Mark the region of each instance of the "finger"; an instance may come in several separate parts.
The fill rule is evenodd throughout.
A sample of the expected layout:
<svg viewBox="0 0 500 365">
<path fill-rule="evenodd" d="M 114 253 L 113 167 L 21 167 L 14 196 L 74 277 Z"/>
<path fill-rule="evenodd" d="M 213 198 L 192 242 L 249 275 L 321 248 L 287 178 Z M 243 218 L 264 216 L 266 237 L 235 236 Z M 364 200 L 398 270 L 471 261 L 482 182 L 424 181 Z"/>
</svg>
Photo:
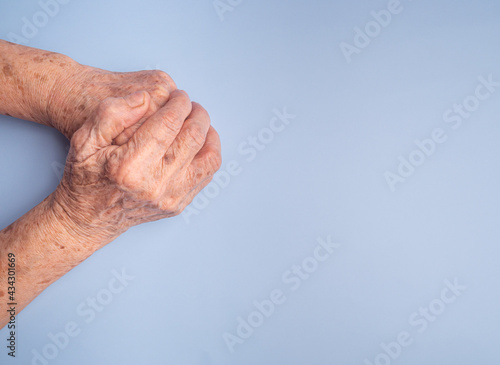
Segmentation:
<svg viewBox="0 0 500 365">
<path fill-rule="evenodd" d="M 172 93 L 170 98 L 166 105 L 142 124 L 126 145 L 124 145 L 127 149 L 145 155 L 149 155 L 144 157 L 162 158 L 178 134 L 185 120 L 190 114 L 192 106 L 188 96 L 184 91 L 177 90 Z"/>
<path fill-rule="evenodd" d="M 148 112 L 140 121 L 127 128 L 113 140 L 113 144 L 119 146 L 123 145 L 128 142 L 133 135 L 137 130 L 152 113 Z"/>
<path fill-rule="evenodd" d="M 210 126 L 210 118 L 206 110 L 200 105 L 200 104 L 192 102 L 192 111 L 188 118 L 185 120 L 179 133 L 168 150 L 165 156 L 168 164 L 182 168 L 190 164 L 195 156 L 201 149 L 204 146 Z"/>
<path fill-rule="evenodd" d="M 123 97 L 117 98 L 108 98 L 101 103 L 98 108 L 94 125 L 91 131 L 91 143 L 98 149 L 111 145 L 112 141 L 127 128 L 140 120 L 148 110 L 150 102 L 150 97 L 148 93 L 144 91 L 139 91 Z"/>
<path fill-rule="evenodd" d="M 168 100 L 171 92 L 163 88 L 160 88 L 165 91 L 159 95 L 158 91 L 146 89 L 151 96 L 151 100 L 150 105 L 148 110 L 144 116 L 140 121 L 132 125 L 127 128 L 117 137 L 113 141 L 114 144 L 120 146 L 126 144 L 135 133 L 146 120 L 157 112 L 161 108 L 166 104 Z"/>
<path fill-rule="evenodd" d="M 128 141 L 141 125 L 152 115 L 165 105 L 173 91 L 177 89 L 176 84 L 169 75 L 162 71 L 155 70 L 153 71 L 143 71 L 131 73 L 126 73 L 127 77 L 133 77 L 134 82 L 138 82 L 142 89 L 147 91 L 150 94 L 151 98 L 150 108 L 144 117 L 138 122 L 127 128 L 113 141 L 116 145 L 120 146 L 128 142 Z"/>
<path fill-rule="evenodd" d="M 188 178 L 192 179 L 193 183 L 196 184 L 203 180 L 208 176 L 213 175 L 220 167 L 222 162 L 221 153 L 221 145 L 219 136 L 215 129 L 211 126 L 210 126 L 205 143 L 201 150 L 196 155 L 187 169 L 187 174 Z"/>
</svg>

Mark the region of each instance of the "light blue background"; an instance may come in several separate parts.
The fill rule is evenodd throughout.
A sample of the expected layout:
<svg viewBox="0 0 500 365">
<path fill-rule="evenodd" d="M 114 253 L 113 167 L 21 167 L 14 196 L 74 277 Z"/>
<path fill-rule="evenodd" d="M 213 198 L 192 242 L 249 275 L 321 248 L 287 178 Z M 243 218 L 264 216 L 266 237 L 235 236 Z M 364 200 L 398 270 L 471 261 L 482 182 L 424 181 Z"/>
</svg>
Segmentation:
<svg viewBox="0 0 500 365">
<path fill-rule="evenodd" d="M 500 2 L 493 0 L 402 0 L 403 12 L 348 64 L 339 47 L 341 42 L 353 42 L 355 27 L 362 27 L 372 19 L 370 11 L 386 9 L 388 1 L 244 1 L 220 19 L 210 0 L 82 1 L 72 0 L 29 41 L 30 46 L 65 53 L 81 63 L 117 71 L 159 68 L 170 74 L 180 88 L 206 107 L 222 139 L 224 163 L 235 159 L 243 169 L 200 214 L 187 223 L 183 216 L 135 227 L 51 286 L 19 315 L 18 357 L 12 362 L 5 353 L 6 330 L 0 331 L 0 364 L 32 364 L 32 350 L 40 351 L 51 342 L 47 334 L 60 332 L 68 322 L 75 321 L 82 331 L 49 364 L 139 364 L 160 365 L 271 364 L 309 365 L 362 364 L 382 353 L 380 343 L 394 341 L 401 331 L 409 331 L 414 341 L 390 364 L 490 364 L 499 363 L 499 241 L 500 91 L 495 93 L 456 131 L 443 121 L 443 113 L 475 92 L 479 76 L 500 78 Z M 64 163 L 68 142 L 56 131 L 31 123 L 0 116 L 0 227 L 5 227 L 41 201 L 57 186 L 59 177 L 53 167 Z M 288 300 L 231 354 L 222 339 L 225 332 L 235 333 L 238 316 L 246 317 L 253 309 L 253 300 L 263 300 L 276 288 L 283 290 Z M 444 129 L 449 139 L 393 193 L 384 179 L 384 172 L 397 170 L 398 156 L 407 156 L 415 149 L 414 140 L 428 138 L 436 127 Z M 318 237 L 330 236 L 341 245 L 296 292 L 281 281 L 283 273 L 312 254 Z M 89 324 L 75 312 L 78 305 L 108 286 L 113 271 L 123 268 L 136 278 Z M 407 321 L 410 315 L 439 297 L 445 280 L 457 278 L 467 288 L 422 334 Z M 274 110 L 285 108 L 297 118 L 250 162 L 237 150 L 240 144 L 269 125 Z M 36 1 L 0 1 L 0 38 L 12 32 L 21 35 L 22 17 L 31 18 L 41 8 Z"/>
</svg>

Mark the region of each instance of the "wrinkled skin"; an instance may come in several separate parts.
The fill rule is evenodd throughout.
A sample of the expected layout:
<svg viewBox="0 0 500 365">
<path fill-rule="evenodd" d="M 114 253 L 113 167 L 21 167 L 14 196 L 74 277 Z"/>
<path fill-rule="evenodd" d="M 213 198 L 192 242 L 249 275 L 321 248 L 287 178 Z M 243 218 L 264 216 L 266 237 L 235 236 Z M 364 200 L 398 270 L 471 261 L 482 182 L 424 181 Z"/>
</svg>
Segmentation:
<svg viewBox="0 0 500 365">
<path fill-rule="evenodd" d="M 180 91 L 168 75 L 160 71 L 145 71 L 129 73 L 116 73 L 81 65 L 64 55 L 14 44 L 0 40 L 0 113 L 11 117 L 13 123 L 19 118 L 56 128 L 70 139 L 70 149 L 62 181 L 55 191 L 39 204 L 0 232 L 0 257 L 7 257 L 11 252 L 16 258 L 16 299 L 18 313 L 48 286 L 132 226 L 178 214 L 211 179 L 221 162 L 219 137 L 211 126 L 208 114 L 199 104 L 192 103 L 185 92 Z M 8 260 L 0 260 L 0 281 L 7 283 Z M 9 321 L 9 313 L 5 311 L 0 316 L 0 329 Z M 6 299 L 7 292 L 0 290 L 0 300 Z"/>
<path fill-rule="evenodd" d="M 71 220 L 71 225 L 82 227 L 78 234 L 85 235 L 99 235 L 104 242 L 113 239 L 133 225 L 177 215 L 187 206 L 198 192 L 209 183 L 213 175 L 220 166 L 220 142 L 216 131 L 211 127 L 208 114 L 199 104 L 191 103 L 186 93 L 179 91 L 175 83 L 166 73 L 156 70 L 125 73 L 112 72 L 70 62 L 69 74 L 56 83 L 49 98 L 47 113 L 51 122 L 72 141 L 63 179 L 55 194 L 56 201 Z M 144 102 L 140 107 L 130 108 L 123 98 L 135 92 L 143 92 Z"/>
<path fill-rule="evenodd" d="M 210 125 L 208 113 L 198 103 L 191 103 L 185 91 L 174 90 L 170 95 L 168 102 L 149 118 L 144 118 L 151 110 L 152 97 L 146 92 L 137 92 L 123 98 L 109 98 L 102 102 L 81 128 L 74 133 L 63 179 L 55 194 L 55 200 L 80 230 L 80 234 L 90 236 L 98 235 L 104 242 L 113 239 L 133 225 L 177 215 L 186 207 L 200 190 L 207 185 L 221 164 L 220 143 L 217 133 Z M 136 131 L 122 144 L 118 145 L 113 142 L 119 135 L 124 136 L 124 132 L 132 126 Z M 145 122 L 137 128 L 138 121 Z"/>
<path fill-rule="evenodd" d="M 88 66 L 81 65 L 73 61 L 68 61 L 64 75 L 53 87 L 49 97 L 49 102 L 47 108 L 48 117 L 52 124 L 70 139 L 75 131 L 79 129 L 83 124 L 93 116 L 100 103 L 109 97 L 122 97 L 137 91 L 147 91 L 151 97 L 150 107 L 142 119 L 138 123 L 127 128 L 121 135 L 116 137 L 115 144 L 124 144 L 144 121 L 148 117 L 153 114 L 166 103 L 170 95 L 178 87 L 169 75 L 162 71 L 156 70 L 121 73 L 108 71 Z"/>
</svg>

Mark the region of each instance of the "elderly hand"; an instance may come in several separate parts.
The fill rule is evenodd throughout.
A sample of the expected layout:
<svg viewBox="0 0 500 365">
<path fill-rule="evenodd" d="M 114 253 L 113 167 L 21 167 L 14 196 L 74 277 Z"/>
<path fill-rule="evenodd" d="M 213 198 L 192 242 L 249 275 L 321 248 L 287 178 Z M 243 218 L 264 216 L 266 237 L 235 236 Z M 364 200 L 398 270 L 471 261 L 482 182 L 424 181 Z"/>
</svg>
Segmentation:
<svg viewBox="0 0 500 365">
<path fill-rule="evenodd" d="M 70 139 L 75 131 L 79 129 L 95 112 L 99 104 L 108 97 L 122 97 L 137 91 L 147 91 L 151 97 L 150 106 L 141 121 L 125 129 L 121 135 L 116 137 L 115 144 L 125 144 L 142 123 L 164 105 L 172 93 L 177 87 L 173 80 L 165 72 L 157 70 L 122 73 L 107 71 L 92 67 L 81 65 L 72 60 L 67 60 L 69 62 L 60 64 L 65 70 L 53 89 L 48 102 L 47 111 L 50 122 L 54 125 L 65 135 Z"/>
<path fill-rule="evenodd" d="M 137 91 L 147 91 L 151 97 L 150 107 L 141 121 L 126 129 L 114 142 L 120 145 L 126 143 L 140 125 L 166 103 L 172 92 L 178 88 L 174 82 L 166 73 L 156 70 L 125 73 L 111 72 L 88 66 L 84 66 L 67 56 L 60 54 L 14 44 L 0 40 L 0 83 L 2 87 L 2 94 L 0 100 L 0 114 L 33 121 L 56 128 L 70 139 L 75 131 L 93 116 L 99 104 L 108 97 L 122 97 Z"/>
<path fill-rule="evenodd" d="M 208 113 L 199 105 L 190 101 L 186 93 L 179 91 L 169 76 L 159 71 L 147 71 L 131 73 L 114 73 L 80 65 L 67 56 L 14 44 L 0 40 L 0 114 L 28 120 L 57 128 L 71 140 L 71 146 L 62 180 L 56 191 L 35 207 L 0 232 L 0 257 L 16 257 L 16 308 L 19 312 L 48 286 L 133 225 L 179 214 L 201 189 L 208 184 L 221 163 L 220 142 L 216 131 L 211 127 Z M 0 259 L 0 282 L 8 282 L 8 261 Z M 10 314 L 4 310 L 0 315 L 0 329 L 10 320 Z M 0 298 L 8 294 L 0 290 Z"/>
<path fill-rule="evenodd" d="M 93 114 L 73 136 L 64 176 L 54 195 L 54 201 L 64 216 L 60 218 L 79 235 L 96 238 L 95 242 L 109 242 L 134 225 L 179 214 L 191 201 L 198 192 L 209 183 L 221 163 L 220 141 L 217 132 L 210 125 L 210 119 L 205 109 L 196 103 L 191 103 L 185 91 L 174 90 L 166 104 L 142 123 L 124 144 L 118 145 L 112 142 L 132 126 L 144 119 L 151 109 L 152 98 L 148 92 L 140 91 L 124 97 L 106 99 L 97 108 Z"/>
</svg>

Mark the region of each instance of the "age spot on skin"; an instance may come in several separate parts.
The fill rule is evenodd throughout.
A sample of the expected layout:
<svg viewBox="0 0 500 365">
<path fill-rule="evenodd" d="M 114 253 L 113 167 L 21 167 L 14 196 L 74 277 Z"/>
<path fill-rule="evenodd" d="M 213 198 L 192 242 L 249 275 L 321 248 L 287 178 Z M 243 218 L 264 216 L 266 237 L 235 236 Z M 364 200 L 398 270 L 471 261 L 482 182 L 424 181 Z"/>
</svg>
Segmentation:
<svg viewBox="0 0 500 365">
<path fill-rule="evenodd" d="M 9 65 L 5 65 L 3 68 L 3 72 L 6 77 L 9 77 L 13 76 L 12 67 Z"/>
<path fill-rule="evenodd" d="M 0 297 L 2 297 L 6 294 L 4 292 L 0 290 Z"/>
<path fill-rule="evenodd" d="M 38 56 L 36 57 L 34 57 L 33 60 L 35 63 L 39 63 L 43 62 L 43 58 L 42 58 Z"/>
<path fill-rule="evenodd" d="M 62 68 L 64 68 L 66 65 L 66 63 L 61 63 L 58 65 Z"/>
<path fill-rule="evenodd" d="M 86 108 L 85 107 L 82 103 L 78 108 L 78 110 L 82 111 Z"/>
</svg>

